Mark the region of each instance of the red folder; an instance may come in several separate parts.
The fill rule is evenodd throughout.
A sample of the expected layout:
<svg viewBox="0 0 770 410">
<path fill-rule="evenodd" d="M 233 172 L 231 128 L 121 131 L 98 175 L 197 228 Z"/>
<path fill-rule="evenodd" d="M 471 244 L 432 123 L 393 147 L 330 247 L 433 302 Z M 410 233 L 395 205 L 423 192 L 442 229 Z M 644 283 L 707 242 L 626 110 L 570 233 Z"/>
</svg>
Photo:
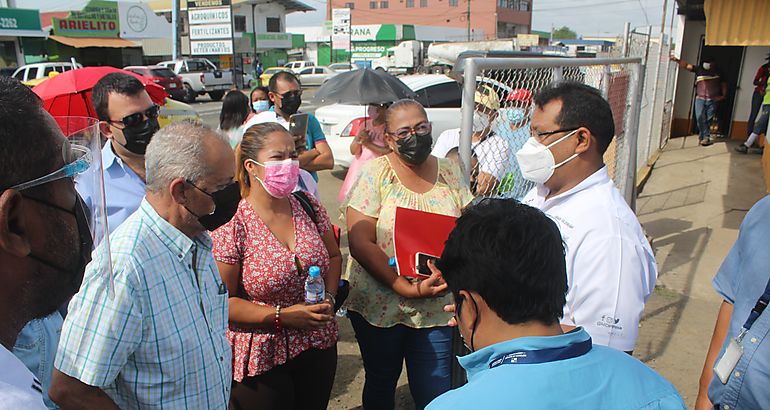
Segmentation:
<svg viewBox="0 0 770 410">
<path fill-rule="evenodd" d="M 396 211 L 394 231 L 394 243 L 396 263 L 396 268 L 400 276 L 416 278 L 423 278 L 416 273 L 415 258 L 418 252 L 438 257 L 442 254 L 445 243 L 450 233 L 454 229 L 457 217 L 449 216 L 398 207 Z"/>
</svg>

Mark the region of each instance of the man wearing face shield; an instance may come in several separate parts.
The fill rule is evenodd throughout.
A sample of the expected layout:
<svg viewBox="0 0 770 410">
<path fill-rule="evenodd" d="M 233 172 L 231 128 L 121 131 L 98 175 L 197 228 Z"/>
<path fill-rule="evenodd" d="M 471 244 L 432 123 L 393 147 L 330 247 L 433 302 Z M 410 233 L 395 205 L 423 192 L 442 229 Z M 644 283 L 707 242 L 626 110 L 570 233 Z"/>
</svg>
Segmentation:
<svg viewBox="0 0 770 410">
<path fill-rule="evenodd" d="M 244 125 L 244 129 L 248 129 L 253 125 L 269 122 L 277 122 L 289 130 L 291 116 L 299 112 L 302 101 L 302 91 L 300 82 L 294 74 L 287 71 L 283 71 L 273 75 L 270 79 L 268 87 L 270 100 L 273 104 L 270 109 L 254 116 Z M 299 155 L 298 159 L 302 170 L 309 172 L 317 182 L 318 180 L 317 171 L 331 169 L 335 166 L 332 152 L 327 142 L 319 121 L 313 114 L 308 114 L 308 124 L 306 138 L 297 138 L 296 142 Z"/>
<path fill-rule="evenodd" d="M 158 117 L 158 106 L 153 103 L 141 82 L 134 77 L 124 73 L 111 73 L 99 80 L 92 90 L 92 101 L 99 120 L 103 122 L 102 131 L 108 140 L 102 149 L 102 159 L 104 166 L 104 184 L 109 230 L 113 231 L 127 218 L 138 209 L 145 192 L 145 153 L 152 136 L 159 130 Z M 78 181 L 77 188 L 89 207 L 97 193 L 94 187 L 90 184 Z"/>
<path fill-rule="evenodd" d="M 235 159 L 226 137 L 199 123 L 184 121 L 169 125 L 155 135 L 146 150 L 146 195 L 138 210 L 110 235 L 115 295 L 109 296 L 107 278 L 94 273 L 89 264 L 80 292 L 72 298 L 62 332 L 50 393 L 55 402 L 66 408 L 97 408 L 184 407 L 194 409 L 225 409 L 230 395 L 231 371 L 231 349 L 226 337 L 228 290 L 219 275 L 212 253 L 212 242 L 208 233 L 229 221 L 235 213 L 240 199 L 239 186 L 234 180 Z M 94 255 L 99 259 L 104 249 L 98 248 Z"/>
<path fill-rule="evenodd" d="M 640 320 L 646 300 L 654 288 L 657 276 L 657 268 L 653 253 L 636 217 L 610 179 L 603 157 L 615 134 L 613 118 L 609 104 L 595 88 L 573 82 L 558 82 L 545 87 L 534 98 L 535 107 L 531 124 L 532 135 L 516 156 L 524 177 L 537 185 L 521 201 L 543 211 L 557 222 L 565 242 L 569 290 L 561 324 L 565 329 L 583 326 L 595 343 L 630 352 L 634 349 Z"/>
<path fill-rule="evenodd" d="M 427 409 L 508 409 L 512 408 L 567 409 L 625 408 L 630 409 L 685 409 L 684 403 L 674 386 L 635 358 L 613 349 L 592 344 L 592 337 L 581 327 L 565 333 L 558 324 L 563 312 L 568 283 L 562 238 L 555 222 L 538 210 L 511 199 L 485 199 L 465 210 L 449 237 L 437 266 L 454 297 L 456 305 L 455 318 L 460 333 L 471 354 L 457 358 L 468 374 L 468 384 L 444 394 L 431 402 Z"/>
<path fill-rule="evenodd" d="M 16 358 L 21 354 L 14 345 L 23 326 L 34 322 L 47 328 L 50 315 L 57 315 L 60 324 L 61 318 L 56 310 L 78 290 L 92 249 L 93 242 L 83 201 L 75 190 L 73 178 L 92 166 L 83 156 L 74 154 L 56 122 L 43 110 L 39 98 L 28 88 L 12 78 L 0 77 L 0 182 L 0 282 L 0 369 L 0 408 L 44 409 L 43 392 L 49 386 L 29 371 L 27 362 Z M 35 373 L 44 376 L 52 369 L 43 365 L 46 360 L 41 346 L 23 346 L 38 351 L 25 353 L 23 357 L 35 359 Z M 55 341 L 43 341 L 48 349 L 55 349 Z M 16 357 L 9 352 L 13 347 Z M 86 150 L 77 150 L 81 155 Z"/>
</svg>

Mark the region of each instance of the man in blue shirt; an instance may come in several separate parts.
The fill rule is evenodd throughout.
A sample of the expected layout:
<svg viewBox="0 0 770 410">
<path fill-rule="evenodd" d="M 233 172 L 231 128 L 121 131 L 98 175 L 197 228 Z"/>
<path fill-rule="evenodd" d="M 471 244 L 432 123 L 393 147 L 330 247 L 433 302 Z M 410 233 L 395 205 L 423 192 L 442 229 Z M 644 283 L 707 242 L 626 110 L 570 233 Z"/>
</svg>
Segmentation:
<svg viewBox="0 0 770 410">
<path fill-rule="evenodd" d="M 137 210 L 145 193 L 145 150 L 152 137 L 159 128 L 158 119 L 158 106 L 153 103 L 141 82 L 134 77 L 123 73 L 111 73 L 99 80 L 92 91 L 92 101 L 99 120 L 103 122 L 102 132 L 108 139 L 102 150 L 102 157 L 104 172 L 104 187 L 107 211 L 108 229 L 112 232 L 127 218 Z M 92 197 L 99 194 L 93 187 L 78 180 L 77 188 L 87 205 L 91 205 Z"/>
<path fill-rule="evenodd" d="M 508 409 L 512 408 L 629 409 L 684 409 L 685 405 L 674 386 L 636 359 L 620 351 L 591 343 L 591 338 L 581 326 L 565 334 L 559 324 L 566 298 L 567 282 L 564 249 L 558 226 L 542 212 L 511 199 L 485 199 L 463 213 L 449 237 L 437 266 L 455 298 L 458 329 L 471 353 L 458 359 L 468 374 L 469 384 L 437 397 L 427 409 Z"/>
<path fill-rule="evenodd" d="M 767 242 L 770 237 L 770 197 L 765 197 L 753 206 L 742 223 L 737 241 L 724 261 L 713 281 L 714 288 L 723 299 L 701 377 L 696 409 L 710 409 L 717 406 L 723 410 L 740 409 L 757 409 L 770 407 L 770 309 L 763 308 L 768 302 L 758 303 L 766 290 L 770 288 L 770 255 L 767 251 Z M 725 354 L 728 345 L 741 334 L 748 323 L 748 328 L 739 343 L 743 352 L 734 367 L 725 371 L 723 375 L 728 377 L 725 383 L 714 374 L 713 368 Z M 752 323 L 746 322 L 754 308 L 759 314 Z"/>
<path fill-rule="evenodd" d="M 273 105 L 270 110 L 257 114 L 243 126 L 246 130 L 253 125 L 268 122 L 275 122 L 281 124 L 288 130 L 291 116 L 298 112 L 302 102 L 302 95 L 301 84 L 295 75 L 287 71 L 282 71 L 270 77 L 269 86 L 269 97 Z M 317 171 L 334 168 L 334 160 L 332 151 L 327 142 L 319 121 L 313 114 L 308 114 L 308 123 L 305 146 L 298 145 L 299 160 L 301 168 L 311 173 L 314 179 L 318 181 Z"/>
</svg>

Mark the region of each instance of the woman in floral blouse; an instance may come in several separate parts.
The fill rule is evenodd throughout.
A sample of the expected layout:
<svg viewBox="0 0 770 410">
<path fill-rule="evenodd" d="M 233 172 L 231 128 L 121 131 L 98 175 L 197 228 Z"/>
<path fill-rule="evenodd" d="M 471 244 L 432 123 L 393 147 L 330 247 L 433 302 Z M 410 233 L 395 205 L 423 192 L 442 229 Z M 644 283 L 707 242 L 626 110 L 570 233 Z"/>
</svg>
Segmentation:
<svg viewBox="0 0 770 410">
<path fill-rule="evenodd" d="M 237 213 L 230 222 L 213 232 L 214 252 L 220 272 L 230 293 L 228 337 L 233 347 L 233 378 L 232 404 L 240 409 L 326 409 L 336 370 L 338 328 L 334 317 L 333 306 L 341 269 L 341 255 L 335 240 L 326 210 L 311 196 L 306 196 L 316 213 L 316 223 L 291 193 L 296 185 L 299 171 L 293 137 L 279 124 L 267 123 L 249 127 L 236 151 L 237 175 L 242 188 L 242 198 Z M 310 266 L 318 266 L 324 278 L 327 298 L 323 303 L 312 305 L 304 304 L 304 284 Z"/>
<path fill-rule="evenodd" d="M 443 306 L 452 300 L 446 293 L 446 285 L 438 274 L 414 283 L 399 275 L 387 262 L 394 255 L 393 232 L 396 207 L 401 207 L 458 217 L 462 208 L 473 199 L 456 162 L 430 156 L 432 140 L 430 123 L 423 107 L 413 100 L 403 100 L 393 104 L 386 113 L 386 142 L 393 152 L 367 162 L 344 205 L 351 253 L 348 269 L 352 290 L 347 304 L 351 320 L 362 355 L 366 376 L 363 397 L 363 408 L 390 409 L 394 408 L 394 390 L 405 359 L 408 372 L 410 391 L 418 409 L 422 409 L 434 398 L 450 389 L 451 345 L 451 331 L 447 324 L 451 316 L 443 311 Z"/>
</svg>

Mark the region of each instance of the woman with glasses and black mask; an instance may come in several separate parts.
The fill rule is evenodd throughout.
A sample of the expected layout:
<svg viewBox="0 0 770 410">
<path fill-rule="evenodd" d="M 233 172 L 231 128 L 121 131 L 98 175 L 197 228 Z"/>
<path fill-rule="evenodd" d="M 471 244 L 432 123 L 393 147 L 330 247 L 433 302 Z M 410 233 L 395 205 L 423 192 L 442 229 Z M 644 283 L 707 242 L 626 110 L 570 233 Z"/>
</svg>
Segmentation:
<svg viewBox="0 0 770 410">
<path fill-rule="evenodd" d="M 385 113 L 385 142 L 393 152 L 367 162 L 362 169 L 344 204 L 351 256 L 348 267 L 351 290 L 347 305 L 350 317 L 362 355 L 366 376 L 363 394 L 363 407 L 369 409 L 393 409 L 395 388 L 405 359 L 408 371 L 410 391 L 418 409 L 422 409 L 434 398 L 450 389 L 450 371 L 452 359 L 452 333 L 447 323 L 451 316 L 443 311 L 443 305 L 451 300 L 446 294 L 446 285 L 438 275 L 412 283 L 389 266 L 389 257 L 394 256 L 393 231 L 396 209 L 400 207 L 458 217 L 472 197 L 458 164 L 452 161 L 431 156 L 432 130 L 424 108 L 414 100 L 402 100 L 393 104 Z"/>
</svg>

